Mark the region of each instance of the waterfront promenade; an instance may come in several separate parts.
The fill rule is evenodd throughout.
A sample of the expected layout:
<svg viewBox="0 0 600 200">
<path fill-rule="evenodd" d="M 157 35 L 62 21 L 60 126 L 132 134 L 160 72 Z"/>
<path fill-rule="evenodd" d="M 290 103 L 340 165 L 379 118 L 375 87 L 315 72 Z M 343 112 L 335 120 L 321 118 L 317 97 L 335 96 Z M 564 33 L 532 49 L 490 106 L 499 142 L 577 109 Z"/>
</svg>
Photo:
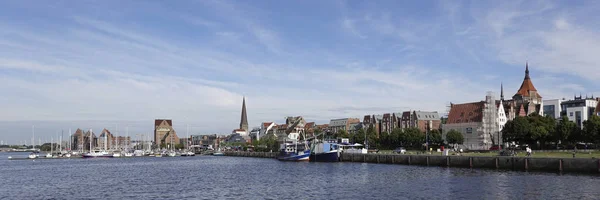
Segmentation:
<svg viewBox="0 0 600 200">
<path fill-rule="evenodd" d="M 536 171 L 576 173 L 600 174 L 600 159 L 596 158 L 550 158 L 528 157 L 492 156 L 460 156 L 422 155 L 383 154 L 353 154 L 341 153 L 340 162 L 357 162 L 387 164 L 414 165 L 420 166 L 443 167 L 474 168 L 523 171 Z M 252 157 L 269 158 L 275 158 L 278 152 L 225 152 L 226 156 Z"/>
</svg>

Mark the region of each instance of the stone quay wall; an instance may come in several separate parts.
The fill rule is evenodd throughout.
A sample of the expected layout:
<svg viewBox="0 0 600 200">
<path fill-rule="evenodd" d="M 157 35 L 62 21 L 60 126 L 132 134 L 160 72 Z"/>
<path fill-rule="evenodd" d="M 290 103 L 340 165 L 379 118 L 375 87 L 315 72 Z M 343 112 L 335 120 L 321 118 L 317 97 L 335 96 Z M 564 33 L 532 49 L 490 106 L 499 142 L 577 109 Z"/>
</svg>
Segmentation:
<svg viewBox="0 0 600 200">
<path fill-rule="evenodd" d="M 452 156 L 430 155 L 412 155 L 390 154 L 352 154 L 342 153 L 339 161 L 346 162 L 381 163 L 382 164 L 399 164 L 425 166 L 450 167 L 471 168 L 479 168 L 524 171 L 537 171 L 560 172 L 591 173 L 600 173 L 600 159 L 594 158 L 543 158 L 521 157 L 487 157 L 465 156 Z"/>
<path fill-rule="evenodd" d="M 488 157 L 466 156 L 418 155 L 386 154 L 356 154 L 342 153 L 340 157 L 340 162 L 352 162 L 409 165 L 445 167 L 474 168 L 524 171 L 570 172 L 573 173 L 589 173 L 600 174 L 600 159 L 596 158 L 544 158 L 522 157 Z M 247 157 L 270 158 L 277 158 L 278 152 L 239 152 L 224 152 L 225 156 Z"/>
</svg>

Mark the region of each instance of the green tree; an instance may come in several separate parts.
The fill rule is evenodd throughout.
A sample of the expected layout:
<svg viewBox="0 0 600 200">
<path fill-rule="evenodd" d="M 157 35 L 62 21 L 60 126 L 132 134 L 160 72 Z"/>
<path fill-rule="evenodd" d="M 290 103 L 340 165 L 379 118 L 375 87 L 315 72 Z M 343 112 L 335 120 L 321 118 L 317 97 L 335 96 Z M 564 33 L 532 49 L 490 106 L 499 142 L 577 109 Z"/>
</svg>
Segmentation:
<svg viewBox="0 0 600 200">
<path fill-rule="evenodd" d="M 389 136 L 390 141 L 391 145 L 392 150 L 393 149 L 399 146 L 402 146 L 400 139 L 401 136 L 403 131 L 399 128 L 394 128 L 396 129 L 393 129 Z"/>
<path fill-rule="evenodd" d="M 365 129 L 360 129 L 356 132 L 357 133 L 353 135 L 352 139 L 353 143 L 364 143 L 365 141 L 365 137 L 366 133 Z"/>
<path fill-rule="evenodd" d="M 551 139 L 552 133 L 555 132 L 556 127 L 556 123 L 555 119 L 549 116 L 541 116 L 537 113 L 533 113 L 527 117 L 530 126 L 528 134 L 526 136 L 526 140 L 528 144 L 533 145 L 539 141 L 540 147 L 544 147 L 546 141 Z"/>
<path fill-rule="evenodd" d="M 374 127 L 369 127 L 367 130 L 367 141 L 369 145 L 369 147 L 378 147 L 379 145 L 379 139 L 376 132 Z"/>
<path fill-rule="evenodd" d="M 526 117 L 522 117 L 518 116 L 512 120 L 508 121 L 502 131 L 503 139 L 503 141 L 508 142 L 515 142 L 521 144 L 527 144 L 531 142 L 531 141 L 528 137 L 531 130 L 531 127 L 529 121 Z"/>
<path fill-rule="evenodd" d="M 582 141 L 588 143 L 600 143 L 600 117 L 596 115 L 592 115 L 589 119 L 583 122 L 583 129 L 582 133 L 583 133 Z"/>
<path fill-rule="evenodd" d="M 345 130 L 340 130 L 335 134 L 335 138 L 348 138 L 349 136 L 348 132 Z"/>
<path fill-rule="evenodd" d="M 444 141 L 444 140 L 441 133 L 437 129 L 433 129 L 435 130 L 430 131 L 428 135 L 429 137 L 429 143 L 431 144 L 438 145 L 442 145 Z"/>
<path fill-rule="evenodd" d="M 577 126 L 574 122 L 569 121 L 568 117 L 567 116 L 563 116 L 557 124 L 552 136 L 552 139 L 557 145 L 560 141 L 561 143 L 574 141 L 574 136 L 576 136 Z"/>
<path fill-rule="evenodd" d="M 459 144 L 463 144 L 464 140 L 462 133 L 453 129 L 446 134 L 446 141 L 450 144 L 456 145 Z"/>
<path fill-rule="evenodd" d="M 425 142 L 425 134 L 421 132 L 418 128 L 409 128 L 404 130 L 402 134 L 400 135 L 399 139 L 403 145 L 404 146 L 408 148 L 408 147 L 412 147 L 414 149 L 418 149 L 422 147 L 422 146 Z"/>
</svg>

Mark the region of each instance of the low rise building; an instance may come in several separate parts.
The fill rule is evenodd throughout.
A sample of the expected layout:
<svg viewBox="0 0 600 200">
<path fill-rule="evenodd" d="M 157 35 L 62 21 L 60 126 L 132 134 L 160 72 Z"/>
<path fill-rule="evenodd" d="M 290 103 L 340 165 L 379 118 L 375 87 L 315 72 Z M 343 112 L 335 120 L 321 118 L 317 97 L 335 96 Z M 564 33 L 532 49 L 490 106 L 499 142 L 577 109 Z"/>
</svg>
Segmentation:
<svg viewBox="0 0 600 200">
<path fill-rule="evenodd" d="M 350 124 L 359 122 L 361 121 L 357 118 L 342 118 L 340 119 L 334 119 L 330 120 L 329 127 L 329 131 L 332 133 L 336 133 L 341 130 L 348 132 L 349 128 L 350 128 Z"/>
<path fill-rule="evenodd" d="M 400 128 L 404 129 L 411 128 L 418 128 L 421 132 L 425 133 L 426 131 L 430 131 L 434 129 L 439 129 L 441 125 L 441 119 L 438 112 L 420 111 L 407 111 L 403 112 L 400 118 Z"/>
<path fill-rule="evenodd" d="M 589 119 L 590 116 L 594 115 L 596 111 L 596 107 L 598 104 L 598 99 L 590 98 L 584 98 L 580 97 L 575 97 L 575 99 L 561 102 L 561 106 L 562 114 L 567 116 L 570 119 L 568 120 L 576 123 L 578 127 L 583 128 L 583 122 Z"/>
</svg>

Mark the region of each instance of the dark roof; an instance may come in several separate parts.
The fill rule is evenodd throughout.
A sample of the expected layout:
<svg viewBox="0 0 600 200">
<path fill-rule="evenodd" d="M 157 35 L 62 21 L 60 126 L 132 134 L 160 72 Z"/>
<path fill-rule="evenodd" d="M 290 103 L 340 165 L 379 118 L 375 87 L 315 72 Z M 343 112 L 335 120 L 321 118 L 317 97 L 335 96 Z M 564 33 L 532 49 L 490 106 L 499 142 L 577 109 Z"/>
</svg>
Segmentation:
<svg viewBox="0 0 600 200">
<path fill-rule="evenodd" d="M 451 109 L 448 115 L 448 119 L 447 124 L 465 123 L 476 122 L 483 122 L 483 109 L 485 104 L 484 100 L 480 102 L 477 102 L 461 104 L 452 104 Z"/>
<path fill-rule="evenodd" d="M 172 120 L 168 119 L 156 119 L 155 122 L 155 126 L 160 126 L 160 124 L 164 121 L 166 121 L 169 126 L 172 126 Z"/>
<path fill-rule="evenodd" d="M 245 100 L 245 96 L 243 99 L 242 109 L 241 114 L 240 127 L 248 126 L 247 114 Z"/>
</svg>

